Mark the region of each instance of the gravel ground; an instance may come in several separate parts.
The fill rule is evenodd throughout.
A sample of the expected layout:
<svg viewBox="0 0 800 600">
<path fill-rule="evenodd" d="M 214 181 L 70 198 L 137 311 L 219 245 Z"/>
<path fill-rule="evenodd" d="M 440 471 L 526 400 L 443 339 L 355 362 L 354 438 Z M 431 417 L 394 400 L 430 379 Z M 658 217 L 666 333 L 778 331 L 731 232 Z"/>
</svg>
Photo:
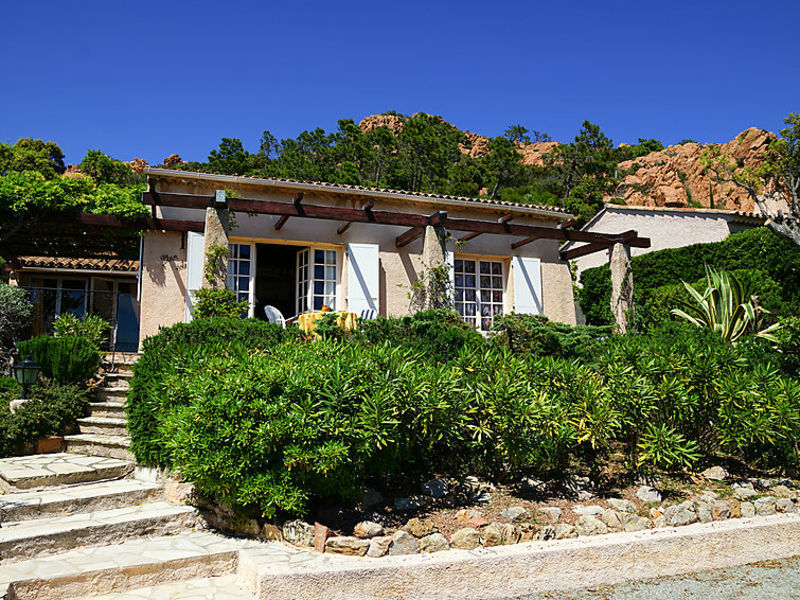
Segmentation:
<svg viewBox="0 0 800 600">
<path fill-rule="evenodd" d="M 638 581 L 614 586 L 532 595 L 517 600 L 732 600 L 779 600 L 800 599 L 800 556 L 785 560 L 757 563 L 740 567 L 707 571 L 694 574 Z"/>
</svg>

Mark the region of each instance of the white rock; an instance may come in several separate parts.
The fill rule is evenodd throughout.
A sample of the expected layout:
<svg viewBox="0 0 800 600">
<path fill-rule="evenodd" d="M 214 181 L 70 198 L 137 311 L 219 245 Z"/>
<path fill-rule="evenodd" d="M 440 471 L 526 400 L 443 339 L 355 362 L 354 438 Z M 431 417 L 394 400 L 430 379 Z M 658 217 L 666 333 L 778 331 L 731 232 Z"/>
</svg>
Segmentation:
<svg viewBox="0 0 800 600">
<path fill-rule="evenodd" d="M 419 545 L 415 539 L 406 532 L 402 530 L 399 530 L 392 536 L 391 543 L 389 547 L 389 555 L 393 556 L 402 555 L 417 554 L 421 551 Z"/>
<path fill-rule="evenodd" d="M 550 522 L 554 523 L 558 521 L 562 514 L 562 509 L 558 507 L 544 507 L 537 510 L 546 516 Z"/>
<path fill-rule="evenodd" d="M 580 516 L 590 516 L 603 514 L 604 510 L 603 508 L 597 505 L 585 506 L 579 505 L 575 505 L 572 509 L 574 513 Z"/>
<path fill-rule="evenodd" d="M 608 533 L 608 527 L 601 521 L 593 516 L 586 515 L 579 517 L 575 524 L 578 534 L 582 536 L 588 536 Z"/>
<path fill-rule="evenodd" d="M 637 491 L 636 494 L 637 497 L 644 502 L 649 503 L 654 503 L 661 502 L 662 498 L 661 494 L 654 488 L 645 485 L 640 487 Z"/>
<path fill-rule="evenodd" d="M 392 541 L 392 536 L 383 536 L 381 537 L 372 538 L 369 542 L 369 548 L 366 554 L 366 556 L 373 558 L 378 558 L 383 556 L 387 553 Z"/>
<path fill-rule="evenodd" d="M 530 518 L 530 514 L 528 510 L 523 507 L 519 506 L 505 508 L 501 513 L 502 517 L 513 523 L 524 521 Z"/>
<path fill-rule="evenodd" d="M 419 547 L 422 552 L 426 553 L 430 553 L 442 551 L 449 549 L 450 546 L 445 536 L 440 533 L 434 533 L 424 537 L 419 540 Z"/>
<path fill-rule="evenodd" d="M 632 502 L 628 500 L 615 498 L 611 498 L 607 501 L 612 507 L 618 511 L 625 513 L 632 513 L 636 512 L 636 505 Z"/>
<path fill-rule="evenodd" d="M 728 477 L 728 473 L 723 467 L 719 466 L 713 466 L 700 473 L 704 478 L 715 481 L 722 481 Z"/>
<path fill-rule="evenodd" d="M 384 527 L 378 523 L 371 521 L 364 521 L 357 524 L 354 528 L 354 535 L 359 538 L 364 539 L 372 538 L 384 535 Z"/>
</svg>

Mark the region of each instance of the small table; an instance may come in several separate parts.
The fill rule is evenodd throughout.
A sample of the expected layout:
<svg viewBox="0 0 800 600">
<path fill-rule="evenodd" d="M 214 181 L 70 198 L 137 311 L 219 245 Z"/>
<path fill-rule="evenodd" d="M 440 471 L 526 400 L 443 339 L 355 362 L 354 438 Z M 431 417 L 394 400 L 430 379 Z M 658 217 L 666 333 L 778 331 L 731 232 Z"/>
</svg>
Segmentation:
<svg viewBox="0 0 800 600">
<path fill-rule="evenodd" d="M 356 323 L 357 315 L 351 312 L 335 311 L 326 311 L 328 312 L 317 311 L 300 314 L 297 321 L 300 329 L 306 333 L 312 333 L 316 326 L 316 321 L 324 315 L 329 314 L 337 315 L 336 324 L 344 330 L 351 330 L 356 328 Z"/>
</svg>

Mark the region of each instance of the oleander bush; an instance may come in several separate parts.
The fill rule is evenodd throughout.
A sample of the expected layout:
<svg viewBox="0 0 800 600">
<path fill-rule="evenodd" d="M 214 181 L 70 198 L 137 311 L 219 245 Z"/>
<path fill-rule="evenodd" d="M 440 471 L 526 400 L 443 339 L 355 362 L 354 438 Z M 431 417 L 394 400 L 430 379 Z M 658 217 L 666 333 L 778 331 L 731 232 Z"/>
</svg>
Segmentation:
<svg viewBox="0 0 800 600">
<path fill-rule="evenodd" d="M 357 334 L 335 339 L 304 340 L 290 330 L 251 320 L 201 320 L 165 329 L 145 342 L 144 354 L 135 366 L 128 408 L 133 451 L 141 463 L 174 469 L 204 493 L 248 514 L 305 514 L 327 501 L 354 501 L 367 485 L 394 492 L 433 474 L 457 477 L 468 472 L 501 481 L 566 466 L 575 461 L 599 467 L 621 450 L 630 469 L 695 469 L 729 455 L 761 467 L 784 468 L 797 464 L 800 433 L 800 382 L 781 368 L 783 354 L 749 338 L 734 344 L 684 323 L 670 322 L 661 330 L 625 336 L 606 335 L 606 330 L 566 331 L 538 319 L 534 324 L 544 330 L 515 346 L 464 334 L 457 349 L 437 347 L 441 340 L 416 349 L 415 340 L 428 340 L 457 326 L 443 313 L 444 324 L 434 325 L 434 314 L 421 317 L 415 334 L 414 318 L 371 321 Z M 796 330 L 785 344 L 796 348 Z M 509 319 L 518 328 L 522 319 Z"/>
<path fill-rule="evenodd" d="M 532 354 L 542 356 L 553 356 L 563 358 L 578 358 L 592 356 L 597 347 L 605 341 L 612 333 L 612 327 L 580 326 L 573 327 L 562 323 L 551 322 L 546 316 L 511 313 L 512 314 L 495 316 L 491 340 L 498 345 L 508 347 L 515 354 Z"/>
<path fill-rule="evenodd" d="M 108 335 L 111 329 L 111 324 L 107 321 L 98 315 L 87 315 L 83 318 L 79 318 L 70 313 L 63 313 L 56 318 L 53 323 L 53 330 L 56 337 L 83 337 L 99 350 L 108 344 Z"/>
<path fill-rule="evenodd" d="M 33 306 L 28 300 L 25 290 L 19 287 L 0 282 L 0 377 L 8 373 L 11 359 L 15 353 L 16 345 L 30 325 L 33 312 Z"/>
<path fill-rule="evenodd" d="M 77 419 L 83 416 L 89 393 L 85 389 L 75 385 L 60 385 L 47 381 L 41 381 L 30 388 L 28 395 L 30 399 L 13 413 L 9 409 L 9 402 L 20 397 L 21 390 L 13 378 L 0 378 L 0 457 L 7 457 L 17 454 L 40 438 L 55 435 L 62 435 L 74 429 Z"/>
<path fill-rule="evenodd" d="M 23 357 L 31 355 L 33 359 L 41 365 L 41 375 L 59 384 L 82 384 L 87 382 L 97 374 L 101 359 L 101 352 L 94 343 L 82 337 L 71 336 L 55 337 L 43 335 L 18 343 L 19 354 Z"/>
</svg>

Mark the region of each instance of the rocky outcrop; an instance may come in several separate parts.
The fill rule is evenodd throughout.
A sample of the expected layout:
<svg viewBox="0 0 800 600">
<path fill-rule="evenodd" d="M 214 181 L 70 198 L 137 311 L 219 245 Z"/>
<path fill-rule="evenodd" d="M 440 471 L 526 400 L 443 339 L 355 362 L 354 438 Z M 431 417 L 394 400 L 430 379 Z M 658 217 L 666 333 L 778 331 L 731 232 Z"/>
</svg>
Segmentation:
<svg viewBox="0 0 800 600">
<path fill-rule="evenodd" d="M 757 207 L 744 190 L 730 183 L 716 182 L 712 173 L 705 172 L 702 162 L 702 154 L 712 146 L 718 146 L 723 154 L 730 156 L 738 166 L 745 168 L 758 167 L 761 163 L 763 154 L 770 142 L 776 138 L 775 134 L 755 127 L 744 131 L 733 140 L 721 145 L 707 145 L 692 143 L 670 146 L 661 151 L 651 153 L 631 161 L 620 163 L 618 172 L 624 176 L 618 188 L 606 199 L 621 198 L 630 206 L 651 206 L 686 207 L 699 205 L 730 210 L 757 211 Z"/>
</svg>

